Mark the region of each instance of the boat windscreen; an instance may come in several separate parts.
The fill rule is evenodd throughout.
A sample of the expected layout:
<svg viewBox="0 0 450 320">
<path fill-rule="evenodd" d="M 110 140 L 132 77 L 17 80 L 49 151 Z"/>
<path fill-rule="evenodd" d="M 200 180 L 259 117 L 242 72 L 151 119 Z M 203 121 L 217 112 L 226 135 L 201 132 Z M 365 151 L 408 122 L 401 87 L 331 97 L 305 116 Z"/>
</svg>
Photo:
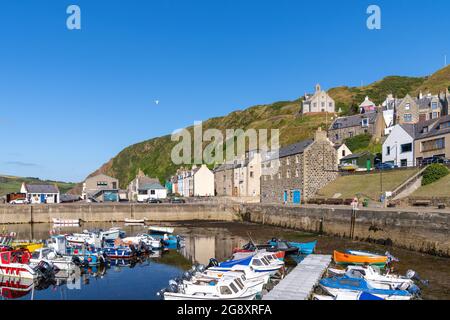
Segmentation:
<svg viewBox="0 0 450 320">
<path fill-rule="evenodd" d="M 235 285 L 234 283 L 230 283 L 230 286 L 234 293 L 237 293 L 239 291 Z"/>
</svg>

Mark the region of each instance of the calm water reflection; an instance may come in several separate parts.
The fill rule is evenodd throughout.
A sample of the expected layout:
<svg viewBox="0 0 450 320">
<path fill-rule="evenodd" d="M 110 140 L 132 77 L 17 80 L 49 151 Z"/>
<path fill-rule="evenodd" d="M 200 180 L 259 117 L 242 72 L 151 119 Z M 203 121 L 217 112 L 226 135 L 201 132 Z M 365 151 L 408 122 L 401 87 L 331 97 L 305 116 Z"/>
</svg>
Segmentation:
<svg viewBox="0 0 450 320">
<path fill-rule="evenodd" d="M 388 250 L 400 259 L 397 272 L 404 274 L 407 269 L 414 269 L 425 279 L 430 279 L 430 286 L 423 291 L 425 299 L 450 299 L 450 260 L 372 244 L 362 243 L 331 237 L 325 237 L 277 228 L 244 223 L 193 222 L 165 224 L 176 227 L 175 233 L 183 236 L 185 240 L 183 248 L 158 254 L 132 265 L 120 260 L 108 267 L 83 269 L 81 273 L 68 279 L 63 274 L 56 282 L 40 284 L 39 288 L 29 283 L 6 282 L 10 279 L 1 279 L 1 298 L 32 299 L 88 299 L 107 300 L 122 299 L 139 300 L 158 299 L 155 293 L 167 285 L 169 280 L 177 276 L 191 266 L 193 262 L 207 264 L 211 256 L 221 260 L 227 259 L 231 254 L 233 249 L 247 243 L 251 237 L 255 242 L 264 242 L 273 237 L 283 238 L 288 240 L 305 241 L 319 239 L 317 251 L 321 253 L 331 253 L 335 249 L 344 250 L 350 248 L 380 252 Z M 19 239 L 47 239 L 52 229 L 52 225 L 42 224 L 20 225 L 5 226 L 6 230 L 16 232 Z M 66 228 L 55 231 L 62 233 L 79 232 L 85 229 L 98 228 L 106 229 L 115 226 L 120 226 L 130 235 L 146 232 L 146 227 L 103 223 L 87 223 L 78 228 Z"/>
</svg>

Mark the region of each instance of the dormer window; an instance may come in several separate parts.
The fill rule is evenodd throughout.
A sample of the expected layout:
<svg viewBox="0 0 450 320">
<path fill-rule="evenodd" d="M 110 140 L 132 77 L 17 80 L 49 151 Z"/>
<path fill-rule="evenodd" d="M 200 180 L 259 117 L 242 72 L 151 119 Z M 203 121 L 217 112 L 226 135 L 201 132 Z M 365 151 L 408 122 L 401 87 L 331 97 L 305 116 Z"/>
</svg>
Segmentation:
<svg viewBox="0 0 450 320">
<path fill-rule="evenodd" d="M 369 119 L 365 118 L 366 119 L 362 119 L 361 126 L 364 127 L 368 127 L 369 125 Z"/>
<path fill-rule="evenodd" d="M 438 106 L 437 102 L 432 102 L 432 109 L 434 110 L 438 108 Z"/>
<path fill-rule="evenodd" d="M 410 103 L 406 103 L 405 106 L 405 110 L 410 110 Z"/>
</svg>

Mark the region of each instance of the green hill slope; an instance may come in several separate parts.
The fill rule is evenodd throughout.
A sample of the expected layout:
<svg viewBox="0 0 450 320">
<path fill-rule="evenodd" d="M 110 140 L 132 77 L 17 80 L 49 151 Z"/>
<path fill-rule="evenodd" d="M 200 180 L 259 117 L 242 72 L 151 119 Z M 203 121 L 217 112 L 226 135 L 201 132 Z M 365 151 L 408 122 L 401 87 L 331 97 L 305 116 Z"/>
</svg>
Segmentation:
<svg viewBox="0 0 450 320">
<path fill-rule="evenodd" d="M 280 129 L 280 142 L 282 146 L 288 145 L 307 138 L 312 137 L 314 130 L 320 126 L 324 128 L 331 123 L 330 115 L 321 114 L 302 116 L 300 112 L 301 108 L 301 99 L 290 101 L 284 101 L 266 105 L 257 105 L 244 110 L 235 111 L 226 116 L 209 119 L 203 123 L 203 129 L 216 128 L 222 130 L 227 128 L 240 129 L 256 128 Z M 100 173 L 104 173 L 118 178 L 123 189 L 134 178 L 140 167 L 147 175 L 157 177 L 163 181 L 175 172 L 177 168 L 170 160 L 171 151 L 175 143 L 171 141 L 169 135 L 152 139 L 130 146 L 126 148 L 96 171 L 89 176 Z M 377 104 L 381 103 L 389 92 L 401 98 L 408 93 L 413 94 L 426 88 L 436 93 L 445 89 L 450 85 L 450 66 L 428 77 L 410 77 L 390 76 L 364 87 L 348 87 L 344 86 L 330 89 L 329 93 L 335 100 L 337 104 L 337 110 L 342 109 L 342 114 L 351 114 L 357 111 L 355 107 L 361 103 L 367 95 Z"/>
<path fill-rule="evenodd" d="M 70 183 L 55 181 L 45 180 L 41 180 L 37 178 L 27 177 L 26 178 L 10 176 L 4 176 L 0 175 L 0 196 L 10 193 L 20 192 L 20 189 L 23 182 L 33 184 L 46 183 L 57 184 L 59 188 L 61 193 L 66 193 L 77 185 L 74 183 Z"/>
</svg>

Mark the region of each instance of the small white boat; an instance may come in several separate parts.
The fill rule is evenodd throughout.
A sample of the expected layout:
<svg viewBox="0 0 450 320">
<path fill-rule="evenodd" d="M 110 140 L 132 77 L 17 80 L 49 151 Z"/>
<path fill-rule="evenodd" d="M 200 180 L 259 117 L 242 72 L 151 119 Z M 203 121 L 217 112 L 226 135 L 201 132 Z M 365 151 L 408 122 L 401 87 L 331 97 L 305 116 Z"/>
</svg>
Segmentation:
<svg viewBox="0 0 450 320">
<path fill-rule="evenodd" d="M 367 266 L 351 265 L 344 269 L 339 269 L 329 268 L 328 272 L 330 276 L 343 276 L 345 275 L 351 278 L 362 278 L 366 280 L 369 284 L 376 288 L 384 289 L 386 285 L 390 286 L 394 288 L 401 288 L 406 289 L 411 286 L 414 285 L 414 281 L 410 278 L 396 275 L 389 274 L 383 275 L 378 268 L 371 266 Z"/>
<path fill-rule="evenodd" d="M 164 292 L 163 295 L 165 300 L 254 300 L 258 293 L 257 288 L 250 288 L 244 285 L 244 284 L 239 277 L 225 277 L 214 282 L 208 281 L 197 281 L 193 283 L 184 284 L 171 284 L 171 290 L 174 292 Z"/>
<path fill-rule="evenodd" d="M 335 296 L 325 295 L 313 294 L 313 300 L 323 300 L 327 301 L 334 300 L 342 300 L 346 301 L 355 300 L 385 300 L 382 298 L 368 293 L 362 292 L 340 292 Z"/>
<path fill-rule="evenodd" d="M 52 220 L 54 225 L 65 225 L 74 226 L 79 225 L 81 220 L 79 219 L 65 219 L 53 218 Z"/>
<path fill-rule="evenodd" d="M 41 248 L 33 252 L 32 256 L 30 260 L 30 266 L 37 266 L 42 260 L 53 266 L 58 270 L 73 270 L 78 267 L 73 261 L 73 257 L 60 255 L 56 252 L 54 248 L 45 248 Z"/>
<path fill-rule="evenodd" d="M 125 220 L 124 218 L 124 222 L 127 224 L 134 225 L 132 224 L 137 224 L 141 225 L 145 223 L 145 219 L 130 219 L 126 218 Z"/>
<path fill-rule="evenodd" d="M 218 281 L 219 279 L 223 279 L 229 277 L 233 277 L 241 279 L 245 286 L 255 290 L 259 293 L 261 293 L 265 284 L 268 282 L 268 276 L 263 277 L 259 277 L 259 275 L 255 273 L 255 275 L 251 274 L 252 278 L 247 278 L 247 276 L 244 272 L 240 271 L 219 272 L 215 271 L 210 271 L 206 270 L 205 272 L 196 274 L 189 280 L 184 281 L 185 284 L 192 282 L 199 281 Z"/>
<path fill-rule="evenodd" d="M 174 232 L 174 228 L 170 227 L 153 226 L 149 226 L 148 228 L 151 234 L 152 232 L 155 233 L 168 234 L 172 234 Z"/>
<path fill-rule="evenodd" d="M 129 245 L 131 244 L 135 245 L 139 245 L 141 242 L 148 246 L 149 246 L 153 249 L 160 249 L 162 246 L 161 241 L 160 239 L 156 239 L 148 235 L 144 234 L 142 235 L 138 235 L 134 237 L 127 237 L 121 240 L 121 243 L 125 245 Z"/>
</svg>

